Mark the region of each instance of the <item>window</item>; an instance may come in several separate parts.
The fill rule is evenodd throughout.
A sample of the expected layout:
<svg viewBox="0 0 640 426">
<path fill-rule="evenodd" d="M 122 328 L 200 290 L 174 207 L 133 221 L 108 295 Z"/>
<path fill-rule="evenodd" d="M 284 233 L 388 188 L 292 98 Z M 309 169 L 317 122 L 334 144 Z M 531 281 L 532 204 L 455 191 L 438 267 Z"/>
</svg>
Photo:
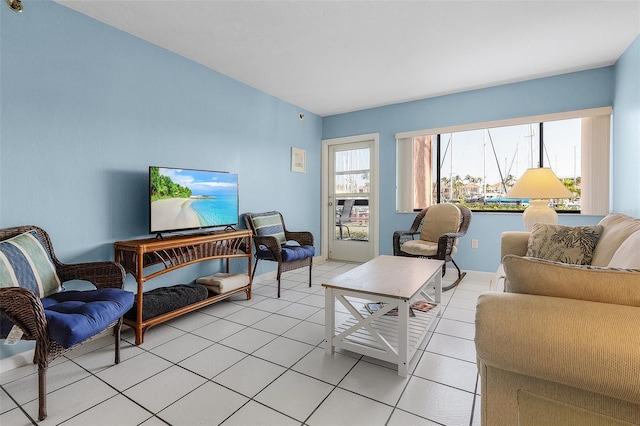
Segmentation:
<svg viewBox="0 0 640 426">
<path fill-rule="evenodd" d="M 488 123 L 397 134 L 397 211 L 415 211 L 440 202 L 461 202 L 476 211 L 522 211 L 527 206 L 526 201 L 505 199 L 505 194 L 528 168 L 550 167 L 574 195 L 573 199 L 553 200 L 555 208 L 560 212 L 580 212 L 588 214 L 606 214 L 609 206 L 608 197 L 610 107 L 588 110 Z"/>
</svg>

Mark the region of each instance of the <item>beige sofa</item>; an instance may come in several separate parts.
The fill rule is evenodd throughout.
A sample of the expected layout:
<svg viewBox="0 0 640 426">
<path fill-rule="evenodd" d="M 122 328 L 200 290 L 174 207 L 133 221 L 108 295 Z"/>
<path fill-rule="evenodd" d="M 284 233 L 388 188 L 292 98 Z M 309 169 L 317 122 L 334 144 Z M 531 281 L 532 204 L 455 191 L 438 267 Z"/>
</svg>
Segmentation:
<svg viewBox="0 0 640 426">
<path fill-rule="evenodd" d="M 624 252 L 620 251 L 612 266 L 610 263 L 623 242 L 640 229 L 640 219 L 622 214 L 609 214 L 597 224 L 603 227 L 590 264 L 594 266 L 605 267 L 609 266 L 616 267 L 640 267 L 640 251 L 633 250 L 636 247 L 629 247 Z M 526 256 L 530 232 L 517 231 L 502 232 L 501 239 L 501 259 L 508 255 Z M 492 281 L 492 290 L 504 291 L 505 285 L 505 275 L 502 263 L 498 269 Z"/>
<path fill-rule="evenodd" d="M 599 235 L 590 266 L 579 266 L 525 257 L 529 243 L 529 232 L 503 233 L 502 240 L 503 267 L 497 272 L 505 291 L 495 291 L 482 294 L 478 299 L 476 318 L 476 347 L 482 386 L 482 425 L 607 425 L 640 424 L 640 270 L 640 219 L 613 213 L 599 222 Z"/>
</svg>

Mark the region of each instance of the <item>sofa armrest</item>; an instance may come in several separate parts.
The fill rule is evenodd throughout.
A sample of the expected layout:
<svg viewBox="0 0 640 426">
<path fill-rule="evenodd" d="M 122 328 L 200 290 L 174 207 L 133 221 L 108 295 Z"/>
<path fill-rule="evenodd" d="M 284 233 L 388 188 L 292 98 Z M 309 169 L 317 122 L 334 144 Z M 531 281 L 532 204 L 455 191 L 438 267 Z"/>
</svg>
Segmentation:
<svg viewBox="0 0 640 426">
<path fill-rule="evenodd" d="M 521 256 L 525 256 L 527 252 L 528 241 L 530 232 L 522 231 L 509 231 L 501 233 L 501 255 L 500 260 L 502 261 L 505 255 L 511 254 Z"/>
<path fill-rule="evenodd" d="M 478 298 L 476 316 L 476 346 L 478 362 L 500 369 L 549 381 L 556 382 L 634 403 L 640 403 L 640 350 L 640 308 L 637 307 L 524 294 L 485 292 Z"/>
</svg>

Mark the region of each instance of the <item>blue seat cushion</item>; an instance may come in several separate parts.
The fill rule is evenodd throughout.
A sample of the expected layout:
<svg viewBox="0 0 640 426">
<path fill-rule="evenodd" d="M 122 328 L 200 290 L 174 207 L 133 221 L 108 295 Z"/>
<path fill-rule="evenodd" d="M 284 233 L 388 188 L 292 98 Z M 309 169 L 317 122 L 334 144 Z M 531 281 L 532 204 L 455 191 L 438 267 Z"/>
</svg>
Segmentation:
<svg viewBox="0 0 640 426">
<path fill-rule="evenodd" d="M 76 345 L 99 333 L 123 315 L 133 306 L 134 293 L 118 289 L 108 288 L 86 291 L 66 291 L 54 294 L 41 299 L 47 320 L 50 338 L 66 348 Z"/>
<path fill-rule="evenodd" d="M 281 248 L 283 261 L 288 262 L 306 258 L 315 256 L 315 250 L 314 246 L 306 245 L 301 246 L 291 245 L 283 245 Z M 259 259 L 270 260 L 275 260 L 267 248 L 263 250 L 259 250 L 257 254 Z"/>
</svg>

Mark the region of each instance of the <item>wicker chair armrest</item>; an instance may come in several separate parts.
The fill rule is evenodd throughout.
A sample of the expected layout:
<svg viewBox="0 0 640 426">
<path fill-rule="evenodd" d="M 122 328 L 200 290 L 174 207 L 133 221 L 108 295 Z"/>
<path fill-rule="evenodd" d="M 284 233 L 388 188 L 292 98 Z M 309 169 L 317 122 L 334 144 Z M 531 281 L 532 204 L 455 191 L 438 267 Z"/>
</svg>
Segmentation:
<svg viewBox="0 0 640 426">
<path fill-rule="evenodd" d="M 288 241 L 290 240 L 298 242 L 301 245 L 314 245 L 314 240 L 313 236 L 311 232 L 303 231 L 286 231 L 285 236 Z"/>
<path fill-rule="evenodd" d="M 457 243 L 458 238 L 463 237 L 466 233 L 456 232 L 458 233 L 446 233 L 440 236 L 438 240 L 438 258 L 444 259 L 446 255 L 447 256 L 451 255 L 453 248 Z"/>
<path fill-rule="evenodd" d="M 422 223 L 427 212 L 428 208 L 422 210 L 416 215 L 408 232 L 415 233 L 419 233 L 421 229 Z"/>
<path fill-rule="evenodd" d="M 395 231 L 393 235 L 393 256 L 401 256 L 402 254 L 401 247 L 404 242 L 415 239 L 415 236 L 421 234 L 413 230 L 407 230 L 403 231 Z"/>
<path fill-rule="evenodd" d="M 16 287 L 7 287 L 5 288 L 0 288 L 0 314 L 21 328 L 24 333 L 22 340 L 36 340 L 44 343 L 48 339 L 47 326 L 47 322 L 43 306 L 39 297 L 29 290 L 24 288 Z M 7 336 L 0 336 L 2 339 Z"/>
<path fill-rule="evenodd" d="M 62 282 L 73 280 L 83 280 L 91 282 L 97 288 L 113 288 L 124 289 L 125 277 L 125 270 L 121 265 L 115 262 L 103 261 L 105 262 L 93 262 L 73 264 L 64 264 L 59 266 L 57 272 Z"/>
<path fill-rule="evenodd" d="M 282 261 L 281 245 L 277 238 L 273 236 L 254 236 L 254 242 L 257 250 L 259 250 L 261 246 L 265 247 L 270 251 L 272 255 L 278 262 Z"/>
<path fill-rule="evenodd" d="M 467 234 L 465 233 L 457 232 L 454 232 L 450 233 L 446 233 L 440 236 L 442 237 L 439 238 L 457 239 L 465 236 Z"/>
</svg>

